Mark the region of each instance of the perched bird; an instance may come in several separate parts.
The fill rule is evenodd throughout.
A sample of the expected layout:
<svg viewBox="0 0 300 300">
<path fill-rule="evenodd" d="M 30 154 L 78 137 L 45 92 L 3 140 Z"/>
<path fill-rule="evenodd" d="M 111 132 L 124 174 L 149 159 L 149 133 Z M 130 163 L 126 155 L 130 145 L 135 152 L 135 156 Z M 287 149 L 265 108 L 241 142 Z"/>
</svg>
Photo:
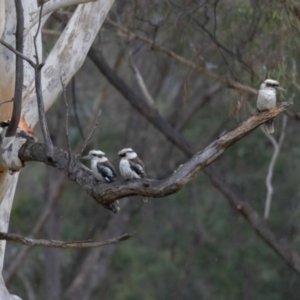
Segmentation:
<svg viewBox="0 0 300 300">
<path fill-rule="evenodd" d="M 124 179 L 132 180 L 133 179 L 138 179 L 146 177 L 146 174 L 144 168 L 144 164 L 139 158 L 136 152 L 135 152 L 130 148 L 124 148 L 118 152 L 118 154 L 120 158 L 119 168 L 121 174 Z M 143 201 L 146 202 L 149 200 L 145 197 L 143 197 Z"/>
<path fill-rule="evenodd" d="M 116 181 L 116 175 L 115 170 L 113 166 L 109 161 L 105 155 L 105 153 L 99 150 L 91 150 L 87 156 L 82 157 L 82 159 L 87 159 L 91 160 L 91 168 L 93 172 L 96 179 L 102 182 L 110 183 Z"/>
<path fill-rule="evenodd" d="M 280 90 L 284 91 L 284 89 L 280 86 L 278 81 L 271 79 L 266 79 L 261 85 L 259 91 L 258 90 L 257 103 L 257 109 L 259 112 L 263 111 L 268 110 L 276 106 L 277 99 L 277 95 L 276 94 L 278 90 Z M 274 131 L 274 119 L 271 119 L 264 124 L 264 127 L 267 133 L 272 134 Z"/>
</svg>

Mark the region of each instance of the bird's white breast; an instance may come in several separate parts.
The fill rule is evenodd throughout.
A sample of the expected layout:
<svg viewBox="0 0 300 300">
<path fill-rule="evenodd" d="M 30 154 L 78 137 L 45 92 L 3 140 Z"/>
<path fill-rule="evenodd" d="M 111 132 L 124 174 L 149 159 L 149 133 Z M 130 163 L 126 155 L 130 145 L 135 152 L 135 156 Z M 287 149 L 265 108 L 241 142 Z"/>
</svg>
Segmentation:
<svg viewBox="0 0 300 300">
<path fill-rule="evenodd" d="M 96 177 L 96 179 L 100 181 L 105 182 L 105 180 L 102 176 L 98 171 L 97 164 L 98 162 L 96 160 L 92 160 L 91 163 L 91 168 L 93 172 L 95 177 Z"/>
<path fill-rule="evenodd" d="M 259 90 L 257 98 L 257 109 L 260 111 L 267 110 L 272 108 L 276 106 L 276 91 L 273 89 L 263 89 Z"/>
<path fill-rule="evenodd" d="M 124 179 L 136 179 L 140 178 L 135 172 L 134 173 L 130 167 L 129 161 L 126 159 L 121 159 L 119 166 L 120 171 L 121 175 Z"/>
</svg>

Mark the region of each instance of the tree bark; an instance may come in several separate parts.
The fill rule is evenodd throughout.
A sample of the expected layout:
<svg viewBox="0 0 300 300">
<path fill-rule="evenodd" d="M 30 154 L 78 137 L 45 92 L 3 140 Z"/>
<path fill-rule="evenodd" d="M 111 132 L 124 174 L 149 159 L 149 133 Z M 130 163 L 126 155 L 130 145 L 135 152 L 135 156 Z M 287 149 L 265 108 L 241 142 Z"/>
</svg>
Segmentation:
<svg viewBox="0 0 300 300">
<path fill-rule="evenodd" d="M 49 109 L 55 101 L 62 90 L 60 82 L 60 76 L 66 85 L 81 66 L 93 41 L 114 1 L 110 0 L 100 0 L 90 3 L 78 5 L 68 25 L 49 55 L 42 70 L 42 87 L 45 109 Z M 10 169 L 17 171 L 21 168 L 16 151 L 25 140 L 13 137 L 11 138 L 1 138 L 0 153 L 0 232 L 7 232 L 12 204 L 18 179 L 19 173 L 11 174 Z M 0 44 L 0 121 L 10 120 L 12 112 L 15 78 L 15 54 Z M 24 75 L 22 109 L 22 115 L 32 129 L 38 123 L 38 115 L 34 81 L 35 75 L 34 68 L 24 61 Z M 0 5 L 0 37 L 7 43 L 15 48 L 16 16 L 14 1 L 8 0 L 1 0 Z M 34 61 L 34 50 L 33 37 L 36 33 L 38 22 L 33 24 L 32 13 L 39 11 L 36 0 L 23 0 L 24 18 L 24 26 L 27 30 L 24 36 L 24 55 Z M 18 299 L 8 293 L 1 274 L 0 287 L 0 300 Z M 2 274 L 6 242 L 2 240 L 0 244 L 0 270 Z M 87 0 L 77 1 L 66 0 L 55 3 L 60 3 L 56 9 L 69 5 L 88 2 Z M 42 55 L 41 32 L 38 32 L 37 48 L 40 61 L 42 61 Z M 4 136 L 5 131 L 2 130 L 1 135 Z"/>
</svg>

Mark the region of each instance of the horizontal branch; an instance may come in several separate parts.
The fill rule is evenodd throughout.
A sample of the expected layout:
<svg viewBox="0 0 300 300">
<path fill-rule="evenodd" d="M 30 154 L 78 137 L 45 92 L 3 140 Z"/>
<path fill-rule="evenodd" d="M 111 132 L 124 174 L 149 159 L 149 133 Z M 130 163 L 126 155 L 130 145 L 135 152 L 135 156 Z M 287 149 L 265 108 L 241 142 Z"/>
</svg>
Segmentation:
<svg viewBox="0 0 300 300">
<path fill-rule="evenodd" d="M 166 196 L 175 193 L 185 186 L 190 181 L 204 168 L 209 165 L 217 159 L 224 153 L 226 149 L 264 123 L 270 119 L 274 118 L 291 104 L 284 102 L 271 110 L 253 115 L 233 130 L 223 135 L 210 144 L 207 148 L 197 153 L 177 170 L 168 178 L 162 180 L 144 179 L 128 181 L 119 181 L 111 184 L 99 183 L 95 178 L 92 171 L 74 159 L 69 169 L 69 153 L 55 147 L 53 155 L 53 161 L 49 161 L 46 156 L 43 144 L 35 143 L 29 141 L 22 146 L 19 152 L 19 157 L 23 162 L 30 161 L 39 161 L 62 170 L 72 180 L 81 186 L 90 195 L 101 204 L 107 207 L 116 200 L 128 196 L 139 195 L 157 198 Z"/>
<path fill-rule="evenodd" d="M 4 240 L 16 242 L 28 246 L 39 246 L 57 248 L 91 248 L 100 247 L 117 243 L 124 241 L 132 237 L 133 234 L 128 234 L 128 233 L 113 239 L 110 239 L 104 242 L 79 241 L 66 242 L 62 241 L 52 240 L 38 239 L 26 238 L 22 236 L 15 234 L 6 233 L 0 232 L 0 240 Z"/>
</svg>

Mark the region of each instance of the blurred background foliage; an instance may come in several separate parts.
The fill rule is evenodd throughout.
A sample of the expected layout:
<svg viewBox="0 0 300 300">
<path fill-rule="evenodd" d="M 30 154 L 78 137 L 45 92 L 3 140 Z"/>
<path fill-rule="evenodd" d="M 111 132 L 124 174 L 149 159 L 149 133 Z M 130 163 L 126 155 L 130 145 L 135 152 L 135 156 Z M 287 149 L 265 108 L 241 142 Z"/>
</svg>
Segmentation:
<svg viewBox="0 0 300 300">
<path fill-rule="evenodd" d="M 117 300 L 152 299 L 225 299 L 266 300 L 299 299 L 300 291 L 299 278 L 252 229 L 202 173 L 178 193 L 162 199 L 151 199 L 145 204 L 137 197 L 120 201 L 120 212 L 115 216 L 93 201 L 80 188 L 57 171 L 38 163 L 28 163 L 21 174 L 10 222 L 10 231 L 29 237 L 48 206 L 48 214 L 35 237 L 62 240 L 105 240 L 129 232 L 134 232 L 134 238 L 119 244 L 97 249 L 65 250 L 34 248 L 28 250 L 13 273 L 10 267 L 24 247 L 11 243 L 7 246 L 5 275 L 10 290 L 25 299 L 113 299 Z M 130 0 L 116 1 L 94 44 L 117 74 L 138 94 L 143 95 L 132 70 L 132 63 L 137 67 L 161 115 L 200 151 L 224 131 L 232 129 L 251 114 L 248 103 L 255 108 L 256 96 L 229 88 L 215 79 L 190 69 L 158 51 L 154 45 L 160 45 L 215 74 L 258 89 L 261 82 L 268 77 L 279 80 L 287 91 L 279 97 L 283 100 L 294 99 L 292 110 L 299 111 L 300 26 L 298 1 L 218 0 Z M 187 158 L 128 103 L 104 77 L 88 57 L 84 64 L 67 88 L 67 96 L 70 108 L 70 139 L 74 151 L 79 148 L 94 122 L 98 109 L 102 110 L 99 124 L 86 150 L 101 149 L 117 167 L 117 151 L 125 147 L 132 147 L 145 162 L 147 173 L 150 178 L 163 178 L 175 171 Z M 300 195 L 299 190 L 300 164 L 299 119 L 289 117 L 286 129 L 286 136 L 275 167 L 273 180 L 274 192 L 269 222 L 279 235 L 286 236 L 295 249 L 300 251 Z M 265 179 L 274 148 L 260 128 L 230 148 L 221 159 L 214 163 L 215 168 L 258 213 L 263 214 L 266 195 Z M 57 11 L 47 22 L 43 31 L 44 55 L 48 55 L 75 7 Z M 62 96 L 46 114 L 56 146 L 66 149 L 64 100 Z M 152 46 L 127 35 L 108 20 L 118 23 L 121 27 L 154 41 Z M 283 116 L 279 116 L 275 122 L 276 130 L 274 136 L 278 140 Z M 42 142 L 38 128 L 37 135 Z"/>
</svg>

